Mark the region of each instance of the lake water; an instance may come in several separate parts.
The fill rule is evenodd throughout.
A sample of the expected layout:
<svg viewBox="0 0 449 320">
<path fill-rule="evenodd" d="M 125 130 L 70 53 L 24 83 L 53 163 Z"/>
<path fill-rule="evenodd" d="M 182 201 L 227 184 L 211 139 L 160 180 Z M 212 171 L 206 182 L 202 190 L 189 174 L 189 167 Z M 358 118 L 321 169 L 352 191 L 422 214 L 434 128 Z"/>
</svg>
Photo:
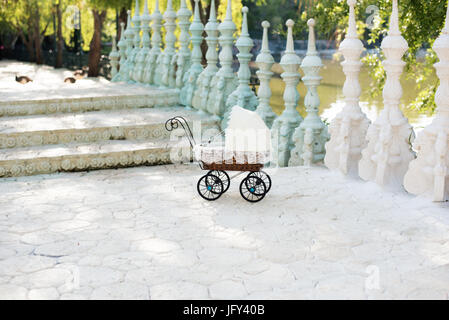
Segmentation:
<svg viewBox="0 0 449 320">
<path fill-rule="evenodd" d="M 321 100 L 320 113 L 323 120 L 331 121 L 335 116 L 344 106 L 344 97 L 342 91 L 345 78 L 340 62 L 332 60 L 323 60 L 324 67 L 321 71 L 321 75 L 323 79 L 318 91 Z M 405 79 L 405 73 L 401 80 L 404 92 L 402 100 L 401 110 L 415 129 L 415 131 L 419 131 L 431 122 L 432 116 L 420 114 L 417 110 L 413 110 L 407 107 L 416 97 L 417 91 L 413 80 Z M 361 101 L 360 105 L 363 110 L 371 121 L 375 120 L 380 112 L 383 108 L 383 100 L 382 95 L 375 98 L 370 97 L 369 91 L 370 85 L 370 79 L 367 68 L 363 66 L 360 76 L 360 81 L 362 89 Z M 272 78 L 270 85 L 272 90 L 271 105 L 275 113 L 280 114 L 284 108 L 283 94 L 285 85 L 281 78 L 277 76 Z M 304 104 L 304 100 L 307 90 L 302 80 L 298 86 L 298 90 L 301 96 L 298 109 L 303 117 L 306 115 Z M 283 71 L 277 63 L 273 68 L 277 75 Z"/>
</svg>

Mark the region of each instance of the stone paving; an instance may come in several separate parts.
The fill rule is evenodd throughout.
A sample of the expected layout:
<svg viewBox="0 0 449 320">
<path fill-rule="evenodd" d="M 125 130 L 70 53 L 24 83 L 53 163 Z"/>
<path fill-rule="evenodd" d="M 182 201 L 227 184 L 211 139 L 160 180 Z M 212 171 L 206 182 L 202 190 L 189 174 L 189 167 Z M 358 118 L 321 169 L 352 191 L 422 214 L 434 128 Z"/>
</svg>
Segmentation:
<svg viewBox="0 0 449 320">
<path fill-rule="evenodd" d="M 0 182 L 0 299 L 320 299 L 428 299 L 449 299 L 449 204 L 437 204 L 399 192 L 386 192 L 371 184 L 337 175 L 324 168 L 292 168 L 269 170 L 273 180 L 273 188 L 261 203 L 251 204 L 243 200 L 238 192 L 239 178 L 232 182 L 229 191 L 216 202 L 207 202 L 196 194 L 196 183 L 202 172 L 194 165 L 172 165 L 77 173 L 71 173 L 4 179 Z"/>
</svg>

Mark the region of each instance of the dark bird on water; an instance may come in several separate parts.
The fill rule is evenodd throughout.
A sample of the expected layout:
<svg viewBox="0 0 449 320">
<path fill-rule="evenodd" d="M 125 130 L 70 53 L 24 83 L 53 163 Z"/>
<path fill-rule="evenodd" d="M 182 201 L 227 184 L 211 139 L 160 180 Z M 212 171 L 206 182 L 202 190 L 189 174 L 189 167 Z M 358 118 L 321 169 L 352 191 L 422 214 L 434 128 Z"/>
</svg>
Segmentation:
<svg viewBox="0 0 449 320">
<path fill-rule="evenodd" d="M 64 82 L 67 83 L 72 83 L 72 84 L 76 82 L 76 79 L 72 77 L 68 77 L 64 79 Z"/>
<path fill-rule="evenodd" d="M 30 78 L 26 76 L 17 76 L 16 74 L 15 81 L 21 83 L 21 84 L 25 84 L 29 82 L 30 82 L 34 81 Z"/>
</svg>

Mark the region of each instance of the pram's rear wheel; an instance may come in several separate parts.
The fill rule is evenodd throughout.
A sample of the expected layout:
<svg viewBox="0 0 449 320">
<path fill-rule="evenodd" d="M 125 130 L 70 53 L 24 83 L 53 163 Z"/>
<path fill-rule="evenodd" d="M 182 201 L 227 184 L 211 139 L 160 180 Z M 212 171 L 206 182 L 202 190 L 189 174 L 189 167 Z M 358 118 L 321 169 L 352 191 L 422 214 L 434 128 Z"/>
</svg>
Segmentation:
<svg viewBox="0 0 449 320">
<path fill-rule="evenodd" d="M 267 189 L 266 192 L 267 193 L 270 191 L 272 183 L 271 180 L 270 176 L 265 172 L 264 171 L 261 171 L 257 172 L 252 172 L 248 174 L 248 177 L 253 176 L 257 177 L 261 179 L 262 179 L 265 184 Z"/>
<path fill-rule="evenodd" d="M 208 174 L 200 178 L 197 185 L 197 189 L 200 196 L 206 200 L 211 201 L 217 200 L 224 192 L 223 182 L 216 175 Z"/>
<path fill-rule="evenodd" d="M 225 171 L 213 170 L 208 173 L 209 174 L 217 176 L 221 181 L 222 181 L 224 189 L 223 193 L 225 193 L 229 188 L 230 184 L 230 180 L 229 176 Z"/>
<path fill-rule="evenodd" d="M 262 200 L 265 196 L 267 192 L 267 188 L 265 184 L 261 178 L 253 176 L 249 176 L 242 180 L 240 187 L 240 192 L 242 197 L 246 200 L 250 202 L 257 202 Z"/>
</svg>

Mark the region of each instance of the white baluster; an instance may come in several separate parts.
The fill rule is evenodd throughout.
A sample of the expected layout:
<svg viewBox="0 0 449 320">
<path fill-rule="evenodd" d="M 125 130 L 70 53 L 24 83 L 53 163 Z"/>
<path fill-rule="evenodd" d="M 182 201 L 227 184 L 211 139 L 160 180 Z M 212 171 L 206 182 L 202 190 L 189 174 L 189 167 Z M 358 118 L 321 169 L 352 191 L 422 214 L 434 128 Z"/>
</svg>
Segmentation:
<svg viewBox="0 0 449 320">
<path fill-rule="evenodd" d="M 198 4 L 199 0 L 195 0 L 194 17 L 189 29 L 191 33 L 192 51 L 191 59 L 192 63 L 188 71 L 184 76 L 183 81 L 185 84 L 180 93 L 180 102 L 189 109 L 192 105 L 192 100 L 196 87 L 197 79 L 199 75 L 203 70 L 203 67 L 201 63 L 202 58 L 201 45 L 203 39 L 202 35 L 204 28 L 203 24 L 201 23 Z"/>
<path fill-rule="evenodd" d="M 176 26 L 176 13 L 173 9 L 172 0 L 167 0 L 167 7 L 164 13 L 163 17 L 165 21 L 164 27 L 165 29 L 165 48 L 164 50 L 158 59 L 158 65 L 156 69 L 155 84 L 164 87 L 174 87 L 175 83 L 174 72 L 172 63 L 173 55 L 175 55 L 175 47 L 176 37 L 174 33 Z"/>
<path fill-rule="evenodd" d="M 283 97 L 285 104 L 285 108 L 282 114 L 273 122 L 272 130 L 273 157 L 274 155 L 273 163 L 281 167 L 286 167 L 290 158 L 290 153 L 294 146 L 292 139 L 292 135 L 295 129 L 299 126 L 303 119 L 296 109 L 300 97 L 297 90 L 297 86 L 300 80 L 300 75 L 298 71 L 301 60 L 294 50 L 294 44 L 292 30 L 294 23 L 290 18 L 286 23 L 288 29 L 286 50 L 281 59 L 280 64 L 284 71 L 281 75 L 286 85 Z"/>
<path fill-rule="evenodd" d="M 345 96 L 345 105 L 343 109 L 333 120 L 329 128 L 331 137 L 329 142 L 326 145 L 326 155 L 324 161 L 326 166 L 332 170 L 338 170 L 344 174 L 358 175 L 358 166 L 361 156 L 361 152 L 366 146 L 366 135 L 370 122 L 362 111 L 359 105 L 359 100 L 361 93 L 361 89 L 359 81 L 359 75 L 362 64 L 360 60 L 360 56 L 364 49 L 362 41 L 358 38 L 356 26 L 355 10 L 356 0 L 347 0 L 350 10 L 348 31 L 344 40 L 341 44 L 339 49 L 345 58 L 341 65 L 346 76 L 346 80 L 343 88 L 343 92 Z"/>
<path fill-rule="evenodd" d="M 384 108 L 375 122 L 369 127 L 367 135 L 368 145 L 362 152 L 362 158 L 359 163 L 359 174 L 362 179 L 374 181 L 380 185 L 386 185 L 394 187 L 401 186 L 410 161 L 415 157 L 411 147 L 411 142 L 414 138 L 414 134 L 413 130 L 399 108 L 400 101 L 402 94 L 402 88 L 400 82 L 400 77 L 405 63 L 401 60 L 408 47 L 406 40 L 402 37 L 399 27 L 398 5 L 397 0 L 393 0 L 393 7 L 388 35 L 382 42 L 381 46 L 385 55 L 386 59 L 383 64 L 387 74 L 387 78 L 383 92 L 384 102 Z"/>
<path fill-rule="evenodd" d="M 149 84 L 154 84 L 154 80 L 155 72 L 157 65 L 157 60 L 161 53 L 161 40 L 162 42 L 161 33 L 161 29 L 162 25 L 161 22 L 163 18 L 161 13 L 159 9 L 159 0 L 156 0 L 155 10 L 151 16 L 152 23 L 151 27 L 152 31 L 151 40 L 151 47 L 150 52 L 145 62 L 146 66 L 144 73 L 144 83 Z"/>
<path fill-rule="evenodd" d="M 249 86 L 251 75 L 249 64 L 253 55 L 249 52 L 254 45 L 254 43 L 249 35 L 247 21 L 248 8 L 243 6 L 242 11 L 243 15 L 241 33 L 240 37 L 236 40 L 236 46 L 240 52 L 237 55 L 240 64 L 238 72 L 238 86 L 226 100 L 226 110 L 223 116 L 223 120 L 221 125 L 223 129 L 227 127 L 227 123 L 233 106 L 238 105 L 243 108 L 254 111 L 258 105 L 258 101 L 256 96 Z"/>
<path fill-rule="evenodd" d="M 119 25 L 121 25 L 121 36 L 118 43 L 119 52 L 120 60 L 119 58 L 118 70 L 117 74 L 113 77 L 111 81 L 114 82 L 118 82 L 123 81 L 123 74 L 122 69 L 126 68 L 124 67 L 126 60 L 126 49 L 127 47 L 124 34 L 125 30 L 125 23 L 123 22 Z"/>
<path fill-rule="evenodd" d="M 292 138 L 295 146 L 291 152 L 291 156 L 289 162 L 289 166 L 294 166 L 303 165 L 308 166 L 318 162 L 323 161 L 325 154 L 325 144 L 329 138 L 327 127 L 319 116 L 320 99 L 317 90 L 322 78 L 319 74 L 320 70 L 323 66 L 321 59 L 316 49 L 315 32 L 314 33 L 315 19 L 310 19 L 307 23 L 309 27 L 309 35 L 308 48 L 306 56 L 303 60 L 301 66 L 305 75 L 302 79 L 308 89 L 304 103 L 306 108 L 307 114 L 304 120 L 295 131 Z"/>
<path fill-rule="evenodd" d="M 140 7 L 139 0 L 136 0 L 136 5 L 134 15 L 132 19 L 133 25 L 134 25 L 133 32 L 133 43 L 134 47 L 129 57 L 129 78 L 128 82 L 131 83 L 135 83 L 134 77 L 135 78 L 134 74 L 137 54 L 139 53 L 140 49 L 140 45 L 141 41 L 140 36 L 140 23 L 141 25 L 140 15 L 139 10 L 140 12 Z"/>
<path fill-rule="evenodd" d="M 434 43 L 433 48 L 437 54 L 440 60 L 435 66 L 440 83 L 435 95 L 435 100 L 437 107 L 437 112 L 433 122 L 420 133 L 414 145 L 415 148 L 418 152 L 418 157 L 410 163 L 409 168 L 404 179 L 404 186 L 408 192 L 418 195 L 428 195 L 433 196 L 433 201 L 444 201 L 449 199 L 449 90 L 449 5 L 448 7 L 446 17 L 445 25 L 440 35 Z"/>
<path fill-rule="evenodd" d="M 118 51 L 117 50 L 116 41 L 116 37 L 114 36 L 113 35 L 112 40 L 113 38 L 112 49 L 109 55 L 109 56 L 111 67 L 111 75 L 112 79 L 117 75 L 120 55 Z"/>
<path fill-rule="evenodd" d="M 270 103 L 270 99 L 272 94 L 270 86 L 270 81 L 273 74 L 271 70 L 274 63 L 274 59 L 269 49 L 268 34 L 268 28 L 270 27 L 270 23 L 267 21 L 263 21 L 262 24 L 263 30 L 263 34 L 262 45 L 260 53 L 256 58 L 256 63 L 260 69 L 256 72 L 260 81 L 260 85 L 258 89 L 258 94 L 259 104 L 257 107 L 256 111 L 260 117 L 264 120 L 268 127 L 271 128 L 276 115 L 272 110 Z"/>
<path fill-rule="evenodd" d="M 211 0 L 211 5 L 208 23 L 206 24 L 205 29 L 207 36 L 206 40 L 208 47 L 206 54 L 207 66 L 198 77 L 197 86 L 192 102 L 192 106 L 196 109 L 206 112 L 207 110 L 207 102 L 211 87 L 211 82 L 213 77 L 217 73 L 218 69 L 217 62 L 218 64 L 218 24 L 219 26 L 216 16 L 215 0 Z"/>
<path fill-rule="evenodd" d="M 232 68 L 233 59 L 233 55 L 232 51 L 234 40 L 233 36 L 236 31 L 236 27 L 232 19 L 232 0 L 228 0 L 226 14 L 226 16 L 222 23 L 220 23 L 218 29 L 220 32 L 219 42 L 222 48 L 219 55 L 219 59 L 221 67 L 211 81 L 211 92 L 210 92 L 207 104 L 209 112 L 215 115 L 216 117 L 221 119 L 225 111 L 225 103 L 228 96 L 234 91 L 238 84 L 237 79 Z"/>
<path fill-rule="evenodd" d="M 190 58 L 191 56 L 189 47 L 190 41 L 189 28 L 190 22 L 190 18 L 192 14 L 190 10 L 188 9 L 186 4 L 186 0 L 181 0 L 181 6 L 177 13 L 178 21 L 179 26 L 181 31 L 179 40 L 180 46 L 177 56 L 176 65 L 177 65 L 176 78 L 176 87 L 180 89 L 184 86 L 183 79 L 184 75 L 187 71 L 190 65 Z"/>
<path fill-rule="evenodd" d="M 129 81 L 129 77 L 131 61 L 131 53 L 133 49 L 134 35 L 133 26 L 132 28 L 131 19 L 131 10 L 126 11 L 128 15 L 127 22 L 127 26 L 125 31 L 123 34 L 126 41 L 126 60 L 123 66 L 124 66 L 123 70 L 119 71 L 124 74 L 123 75 L 122 81 L 126 81 L 125 82 Z"/>
<path fill-rule="evenodd" d="M 134 77 L 134 81 L 139 82 L 143 82 L 143 74 L 145 67 L 145 61 L 150 51 L 150 43 L 149 28 L 150 30 L 149 24 L 151 20 L 151 17 L 149 13 L 148 4 L 148 0 L 145 0 L 144 9 L 142 16 L 140 17 L 142 36 L 142 45 L 136 57 L 136 61 L 134 71 L 133 73 Z"/>
</svg>

